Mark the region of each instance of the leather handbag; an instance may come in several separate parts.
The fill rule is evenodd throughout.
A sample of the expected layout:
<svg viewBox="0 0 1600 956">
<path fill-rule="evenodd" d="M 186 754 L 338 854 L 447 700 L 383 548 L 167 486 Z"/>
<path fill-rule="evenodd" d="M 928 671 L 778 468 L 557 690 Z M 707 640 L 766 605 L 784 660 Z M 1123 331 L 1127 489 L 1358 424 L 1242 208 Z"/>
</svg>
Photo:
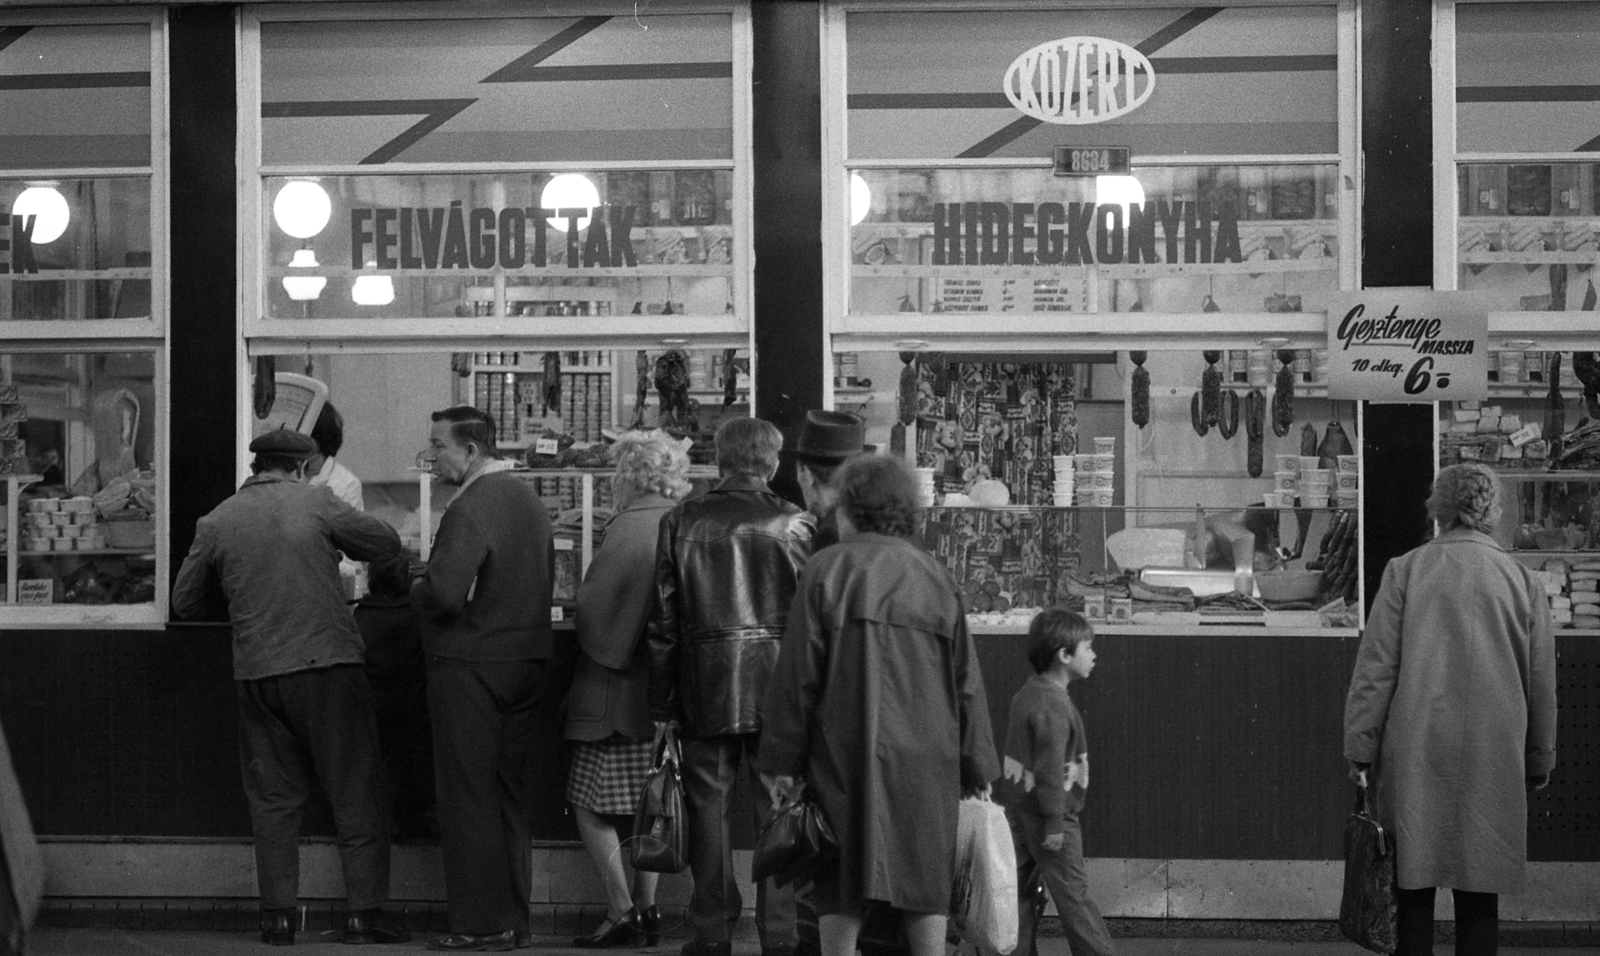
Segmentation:
<svg viewBox="0 0 1600 956">
<path fill-rule="evenodd" d="M 1340 931 L 1347 939 L 1373 952 L 1391 954 L 1396 951 L 1396 862 L 1392 838 L 1373 817 L 1370 810 L 1368 787 L 1364 778 L 1359 785 L 1354 810 L 1346 824 L 1344 839 L 1345 867 L 1339 921 Z"/>
<path fill-rule="evenodd" d="M 838 842 L 820 806 L 805 797 L 805 785 L 797 781 L 773 816 L 760 831 L 753 851 L 752 868 L 753 879 L 758 882 L 771 878 L 778 886 L 808 879 L 818 870 L 836 860 L 838 855 Z"/>
<path fill-rule="evenodd" d="M 630 840 L 631 862 L 636 870 L 664 873 L 679 873 L 687 868 L 687 821 L 680 767 L 681 755 L 675 734 L 668 728 L 658 742 L 654 768 L 647 779 L 636 807 L 633 834 Z"/>
</svg>

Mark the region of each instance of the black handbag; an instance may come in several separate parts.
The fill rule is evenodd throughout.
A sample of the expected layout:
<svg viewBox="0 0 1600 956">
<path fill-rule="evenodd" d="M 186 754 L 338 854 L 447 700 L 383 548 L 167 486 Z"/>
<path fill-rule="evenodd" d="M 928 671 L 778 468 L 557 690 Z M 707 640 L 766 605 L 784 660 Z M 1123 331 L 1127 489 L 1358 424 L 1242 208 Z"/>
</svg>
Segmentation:
<svg viewBox="0 0 1600 956">
<path fill-rule="evenodd" d="M 753 879 L 758 882 L 771 878 L 779 886 L 808 879 L 818 870 L 838 859 L 838 842 L 820 807 L 804 797 L 804 783 L 796 782 L 774 815 L 761 830 L 753 850 L 752 869 Z"/>
<path fill-rule="evenodd" d="M 1395 849 L 1392 838 L 1371 815 L 1368 788 L 1364 780 L 1358 787 L 1354 811 L 1347 821 L 1344 836 L 1345 869 L 1339 920 L 1340 931 L 1345 938 L 1373 952 L 1391 954 L 1396 951 L 1396 918 L 1397 910 Z"/>
<path fill-rule="evenodd" d="M 636 807 L 632 837 L 630 841 L 631 863 L 636 870 L 664 873 L 680 873 L 687 868 L 687 822 L 680 768 L 681 755 L 675 735 L 669 728 L 658 743 L 654 769 L 647 779 Z"/>
</svg>

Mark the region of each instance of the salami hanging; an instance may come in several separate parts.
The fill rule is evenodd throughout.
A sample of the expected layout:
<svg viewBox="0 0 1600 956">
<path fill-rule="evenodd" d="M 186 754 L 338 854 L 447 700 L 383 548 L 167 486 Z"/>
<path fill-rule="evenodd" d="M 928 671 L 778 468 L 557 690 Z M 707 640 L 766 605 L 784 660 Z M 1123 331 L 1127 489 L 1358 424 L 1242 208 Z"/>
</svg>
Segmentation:
<svg viewBox="0 0 1600 956">
<path fill-rule="evenodd" d="M 1259 478 L 1263 472 L 1264 450 L 1264 429 L 1267 406 L 1266 398 L 1259 389 L 1252 388 L 1245 397 L 1245 424 L 1247 439 L 1247 466 L 1250 477 Z"/>
<path fill-rule="evenodd" d="M 1215 365 L 1223 357 L 1220 351 L 1207 350 L 1202 353 L 1207 365 L 1202 374 L 1201 391 L 1201 412 L 1204 423 L 1209 427 L 1219 424 L 1221 412 L 1221 372 Z"/>
<path fill-rule="evenodd" d="M 1144 366 L 1147 356 L 1146 351 L 1130 351 L 1129 356 L 1135 367 L 1131 376 L 1130 399 L 1131 421 L 1138 427 L 1143 429 L 1150 421 L 1150 373 Z"/>
<path fill-rule="evenodd" d="M 1281 350 L 1276 353 L 1281 365 L 1276 377 L 1276 385 L 1272 401 L 1272 425 L 1274 434 L 1280 438 L 1288 434 L 1294 418 L 1294 374 L 1291 366 L 1294 359 L 1293 351 Z"/>
</svg>

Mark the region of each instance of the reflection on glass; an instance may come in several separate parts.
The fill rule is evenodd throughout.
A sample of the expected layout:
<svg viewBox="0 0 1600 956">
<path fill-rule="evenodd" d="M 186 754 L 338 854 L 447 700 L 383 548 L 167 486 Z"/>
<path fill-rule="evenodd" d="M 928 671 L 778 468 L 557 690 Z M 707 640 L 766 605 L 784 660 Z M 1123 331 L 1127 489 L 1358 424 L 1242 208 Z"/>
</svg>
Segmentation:
<svg viewBox="0 0 1600 956">
<path fill-rule="evenodd" d="M 471 176 L 461 175 L 324 177 L 315 187 L 326 191 L 332 210 L 324 228 L 288 230 L 279 222 L 266 223 L 267 316 L 274 318 L 435 318 L 519 315 L 726 314 L 732 307 L 731 173 L 717 170 L 658 171 Z M 273 279 L 298 275 L 308 252 L 328 281 L 321 295 L 299 300 Z M 281 196 L 299 182 L 269 177 L 263 184 L 265 196 Z M 577 312 L 550 312 L 548 302 L 585 302 Z M 376 294 L 386 282 L 394 294 Z"/>
<path fill-rule="evenodd" d="M 1596 298 L 1590 270 L 1599 258 L 1596 228 L 1600 215 L 1595 188 L 1599 167 L 1591 163 L 1463 164 L 1457 167 L 1459 289 L 1489 294 L 1492 309 L 1504 311 L 1587 311 L 1595 309 Z"/>
<path fill-rule="evenodd" d="M 0 488 L 4 488 L 4 507 L 15 512 L 17 536 L 0 547 L 5 563 L 15 562 L 17 590 L 11 601 L 38 604 L 139 604 L 154 600 L 154 536 L 159 496 L 152 458 L 154 450 L 154 358 L 152 353 L 0 353 Z"/>
<path fill-rule="evenodd" d="M 151 309 L 150 183 L 146 177 L 47 180 L 0 180 L 0 237 L 7 241 L 0 249 L 0 320 L 37 321 L 149 317 Z"/>
<path fill-rule="evenodd" d="M 1338 271 L 1336 167 L 1329 165 L 1136 168 L 1132 177 L 1053 177 L 1049 169 L 864 169 L 856 172 L 873 199 L 863 220 L 852 227 L 852 313 L 1195 311 L 1278 312 L 1303 310 L 1306 298 L 1336 289 Z"/>
</svg>

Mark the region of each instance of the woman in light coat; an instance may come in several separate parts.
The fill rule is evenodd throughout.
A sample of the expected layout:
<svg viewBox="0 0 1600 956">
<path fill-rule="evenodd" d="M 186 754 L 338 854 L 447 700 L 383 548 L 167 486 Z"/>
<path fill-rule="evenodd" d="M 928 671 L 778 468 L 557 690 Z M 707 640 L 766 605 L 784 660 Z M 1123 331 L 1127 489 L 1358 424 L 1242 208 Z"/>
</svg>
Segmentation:
<svg viewBox="0 0 1600 956">
<path fill-rule="evenodd" d="M 689 463 L 684 447 L 661 431 L 625 433 L 612 450 L 616 468 L 613 490 L 617 512 L 605 526 L 603 543 L 594 556 L 576 596 L 576 625 L 580 652 L 569 696 L 565 738 L 575 742 L 567 789 L 579 832 L 607 891 L 608 917 L 592 934 L 572 941 L 580 949 L 658 943 L 660 933 L 659 912 L 653 902 L 658 874 L 636 870 L 630 889 L 623 865 L 616 821 L 633 813 L 653 761 L 652 727 L 647 700 L 649 664 L 645 638 L 650 616 L 659 521 L 691 488 L 686 476 Z"/>
<path fill-rule="evenodd" d="M 1435 539 L 1389 562 L 1361 643 L 1346 703 L 1344 750 L 1354 775 L 1374 777 L 1377 818 L 1395 837 L 1398 887 L 1398 956 L 1432 954 L 1434 889 L 1443 885 L 1454 889 L 1457 956 L 1495 953 L 1498 934 L 1498 895 L 1523 891 L 1527 840 L 1527 794 L 1546 785 L 1554 765 L 1556 716 L 1554 648 L 1549 607 L 1540 578 L 1513 560 L 1490 535 L 1501 514 L 1498 479 L 1486 466 L 1463 463 L 1440 471 L 1426 506 L 1439 531 Z"/>
</svg>

